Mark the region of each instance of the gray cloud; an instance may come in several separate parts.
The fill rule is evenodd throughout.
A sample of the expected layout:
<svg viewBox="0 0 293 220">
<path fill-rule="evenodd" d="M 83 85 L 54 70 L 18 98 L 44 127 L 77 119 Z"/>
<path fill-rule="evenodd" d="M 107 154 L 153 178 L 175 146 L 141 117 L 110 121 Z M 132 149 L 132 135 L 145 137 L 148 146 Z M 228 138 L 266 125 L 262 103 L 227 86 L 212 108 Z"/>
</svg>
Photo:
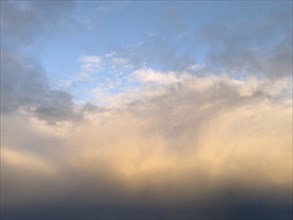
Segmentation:
<svg viewBox="0 0 293 220">
<path fill-rule="evenodd" d="M 64 27 L 70 28 L 74 22 L 72 18 L 70 17 L 70 13 L 74 7 L 74 1 L 25 1 L 21 2 L 9 1 L 1 1 L 1 37 L 8 41 L 7 42 L 11 41 L 15 44 L 24 43 L 22 44 L 28 45 L 34 43 L 39 36 L 45 33 L 49 34 L 50 33 L 54 32 L 61 26 L 64 33 Z"/>
<path fill-rule="evenodd" d="M 5 113 L 9 113 L 23 109 L 24 110 L 33 112 L 41 118 L 51 123 L 60 120 L 66 120 L 75 119 L 78 117 L 74 112 L 74 108 L 71 95 L 64 91 L 52 90 L 49 85 L 45 72 L 39 64 L 32 59 L 21 57 L 23 56 L 4 51 L 1 55 L 1 112 Z"/>
<path fill-rule="evenodd" d="M 16 54 L 2 53 L 1 56 L 1 106 L 1 111 L 8 112 L 15 110 L 20 106 L 28 106 L 33 104 L 39 102 L 46 93 L 47 88 L 47 79 L 41 67 L 32 60 L 24 58 Z"/>
<path fill-rule="evenodd" d="M 209 65 L 214 65 L 229 73 L 241 75 L 257 74 L 261 76 L 276 78 L 280 78 L 292 75 L 292 13 L 290 13 L 288 9 L 277 9 L 273 12 L 262 16 L 267 18 L 265 19 L 257 19 L 253 17 L 239 21 L 229 22 L 227 18 L 220 19 L 202 28 L 203 41 L 207 42 L 210 46 L 211 50 L 208 56 L 209 61 Z"/>
<path fill-rule="evenodd" d="M 6 114 L 21 110 L 29 111 L 48 122 L 53 123 L 60 120 L 70 120 L 78 118 L 77 114 L 75 113 L 71 95 L 64 91 L 54 90 L 50 88 L 46 72 L 41 65 L 36 57 L 30 57 L 25 55 L 21 52 L 25 47 L 34 45 L 44 34 L 53 33 L 61 27 L 70 27 L 74 22 L 70 16 L 70 12 L 74 7 L 74 2 L 70 1 L 28 1 L 20 2 L 6 1 L 1 3 L 1 97 L 1 112 Z"/>
</svg>

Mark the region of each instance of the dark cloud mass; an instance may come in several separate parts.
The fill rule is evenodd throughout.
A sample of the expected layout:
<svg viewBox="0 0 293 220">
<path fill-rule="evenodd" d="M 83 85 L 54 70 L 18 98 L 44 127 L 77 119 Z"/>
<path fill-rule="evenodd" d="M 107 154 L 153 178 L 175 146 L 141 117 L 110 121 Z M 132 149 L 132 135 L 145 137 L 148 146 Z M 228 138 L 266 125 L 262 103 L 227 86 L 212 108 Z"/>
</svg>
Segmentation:
<svg viewBox="0 0 293 220">
<path fill-rule="evenodd" d="M 1 38 L 7 39 L 7 42 L 12 40 L 14 44 L 15 43 L 21 43 L 27 45 L 32 44 L 40 35 L 44 34 L 48 34 L 56 31 L 60 26 L 63 28 L 67 26 L 71 26 L 74 20 L 70 18 L 70 13 L 74 7 L 74 1 L 48 1 L 24 1 L 20 2 L 14 1 L 1 1 Z"/>
<path fill-rule="evenodd" d="M 47 34 L 59 28 L 58 25 L 68 18 L 68 14 L 66 12 L 72 10 L 74 4 L 70 1 L 62 1 L 59 3 L 55 1 L 44 1 L 41 3 L 38 1 L 26 1 L 21 3 L 6 1 L 8 2 L 1 2 L 1 94 L 1 112 L 10 113 L 22 109 L 33 112 L 39 117 L 51 123 L 61 120 L 70 120 L 78 117 L 74 112 L 72 98 L 70 94 L 64 91 L 52 90 L 49 85 L 48 79 L 45 71 L 37 59 L 33 57 L 27 57 L 15 49 L 15 44 L 19 46 L 19 50 L 25 46 L 33 44 L 35 38 L 43 34 Z"/>
<path fill-rule="evenodd" d="M 74 95 L 66 89 L 55 89 L 50 85 L 49 74 L 37 53 L 32 55 L 25 52 L 27 47 L 34 48 L 47 43 L 52 35 L 64 34 L 73 30 L 82 23 L 75 15 L 91 4 L 69 1 L 1 1 L 1 209 L 1 219 L 110 219 L 173 220 L 195 219 L 292 220 L 292 12 L 285 7 L 275 8 L 263 17 L 256 19 L 255 15 L 246 19 L 233 20 L 229 16 L 206 22 L 195 31 L 186 20 L 182 19 L 183 13 L 172 6 L 162 13 L 164 28 L 171 30 L 171 37 L 148 34 L 136 45 L 122 45 L 102 56 L 81 56 L 85 80 L 72 80 L 76 83 L 99 80 L 105 75 L 113 73 L 106 66 L 132 86 L 113 94 L 106 93 L 96 97 L 107 101 L 101 106 L 84 99 L 82 103 L 74 102 Z M 203 63 L 196 63 L 200 43 L 205 44 L 206 49 Z M 103 16 L 107 16 L 115 9 L 99 5 L 94 12 L 103 11 Z M 91 78 L 97 69 L 102 72 L 101 77 Z M 180 52 L 174 42 L 178 39 L 182 40 Z M 112 83 L 109 76 L 108 84 L 115 89 L 118 84 Z M 86 92 L 96 93 L 100 87 Z M 126 4 L 118 10 L 128 10 Z M 114 23 L 109 29 L 115 29 Z"/>
<path fill-rule="evenodd" d="M 74 114 L 72 98 L 70 94 L 64 91 L 52 90 L 48 84 L 48 80 L 44 71 L 38 63 L 31 59 L 22 57 L 23 56 L 13 53 L 3 52 L 1 56 L 1 112 L 6 113 L 10 113 L 22 109 L 34 112 L 39 117 L 49 122 L 52 122 L 62 120 L 70 120 L 78 117 Z"/>
<path fill-rule="evenodd" d="M 266 19 L 261 19 L 253 17 L 242 20 L 236 20 L 231 22 L 226 18 L 213 22 L 202 28 L 201 36 L 209 42 L 214 51 L 210 54 L 208 56 L 211 65 L 216 65 L 224 70 L 235 74 L 239 73 L 264 75 L 275 78 L 281 78 L 285 76 L 291 76 L 292 72 L 292 21 L 292 16 L 291 9 L 287 8 L 272 12 L 265 15 Z"/>
</svg>

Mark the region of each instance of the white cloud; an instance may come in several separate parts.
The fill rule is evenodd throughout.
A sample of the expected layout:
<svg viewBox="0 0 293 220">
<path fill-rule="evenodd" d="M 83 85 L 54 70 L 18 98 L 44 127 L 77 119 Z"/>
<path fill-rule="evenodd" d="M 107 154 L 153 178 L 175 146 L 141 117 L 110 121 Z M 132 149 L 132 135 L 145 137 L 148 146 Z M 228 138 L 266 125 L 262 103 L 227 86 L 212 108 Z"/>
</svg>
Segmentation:
<svg viewBox="0 0 293 220">
<path fill-rule="evenodd" d="M 113 69 L 124 68 L 132 68 L 135 66 L 131 64 L 128 59 L 121 57 L 116 57 L 112 59 L 112 67 Z"/>
<path fill-rule="evenodd" d="M 173 72 L 167 73 L 163 73 L 157 72 L 152 69 L 148 68 L 143 68 L 135 71 L 134 73 L 138 80 L 143 83 L 152 83 L 164 85 L 168 85 L 173 83 L 180 82 L 182 77 L 183 76 L 179 77 L 174 73 Z"/>
<path fill-rule="evenodd" d="M 89 56 L 83 55 L 85 56 L 81 56 L 79 60 L 82 62 L 82 68 L 81 66 L 82 71 L 88 72 L 92 72 L 100 70 L 102 67 L 102 57 L 98 56 Z"/>
<path fill-rule="evenodd" d="M 77 59 L 81 62 L 81 66 L 78 74 L 75 75 L 68 79 L 59 81 L 59 86 L 64 89 L 64 88 L 67 89 L 71 87 L 80 83 L 84 83 L 89 81 L 93 79 L 95 73 L 97 73 L 104 69 L 104 61 L 102 57 L 100 56 L 96 56 L 84 55 Z"/>
</svg>

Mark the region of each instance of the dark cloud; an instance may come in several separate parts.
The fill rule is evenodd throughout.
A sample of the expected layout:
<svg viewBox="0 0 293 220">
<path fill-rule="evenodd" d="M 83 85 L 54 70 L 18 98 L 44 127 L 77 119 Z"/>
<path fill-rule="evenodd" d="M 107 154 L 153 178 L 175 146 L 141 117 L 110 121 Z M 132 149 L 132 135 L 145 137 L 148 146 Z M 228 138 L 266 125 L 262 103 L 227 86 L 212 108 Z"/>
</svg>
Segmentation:
<svg viewBox="0 0 293 220">
<path fill-rule="evenodd" d="M 35 110 L 35 112 L 40 118 L 45 120 L 48 121 L 58 121 L 76 119 L 78 118 L 78 116 L 74 111 L 74 105 L 72 101 L 72 96 L 68 93 L 64 91 L 60 90 L 51 90 L 47 96 L 42 98 L 44 99 L 39 103 L 38 104 Z"/>
<path fill-rule="evenodd" d="M 41 66 L 29 59 L 25 59 L 19 55 L 6 53 L 2 52 L 1 55 L 1 109 L 2 112 L 9 112 L 17 110 L 21 106 L 26 107 L 32 105 L 41 101 L 42 97 L 46 94 L 47 86 L 47 79 Z"/>
<path fill-rule="evenodd" d="M 74 112 L 74 107 L 71 95 L 64 91 L 52 90 L 49 86 L 45 71 L 42 68 L 37 62 L 32 59 L 26 58 L 16 54 L 3 51 L 1 55 L 1 112 L 6 114 L 17 111 L 21 109 L 33 112 L 39 117 L 49 122 L 55 122 L 59 120 L 68 120 L 75 119 L 78 117 Z"/>
<path fill-rule="evenodd" d="M 209 65 L 213 65 L 229 73 L 240 75 L 247 75 L 251 74 L 273 78 L 280 78 L 290 76 L 292 73 L 292 13 L 286 8 L 276 8 L 273 13 L 269 13 L 258 18 L 253 17 L 231 22 L 226 18 L 220 19 L 202 28 L 202 32 L 200 34 L 204 37 L 203 41 L 210 45 L 210 52 L 208 55 Z"/>
<path fill-rule="evenodd" d="M 71 120 L 79 117 L 74 112 L 74 107 L 71 95 L 64 91 L 50 89 L 47 74 L 36 57 L 30 57 L 25 55 L 21 52 L 25 47 L 34 45 L 41 37 L 55 32 L 61 27 L 69 27 L 75 22 L 71 19 L 70 12 L 74 7 L 74 2 L 70 1 L 25 1 L 21 2 L 7 1 L 1 2 L 1 112 L 6 114 L 21 110 L 32 112 L 40 118 L 50 123 L 54 123 L 60 120 Z"/>
<path fill-rule="evenodd" d="M 54 32 L 62 26 L 63 33 L 65 31 L 64 27 L 72 27 L 73 21 L 70 14 L 74 7 L 74 1 L 48 1 L 24 1 L 20 2 L 14 1 L 1 1 L 1 38 L 5 40 L 14 44 L 19 44 L 19 43 L 27 45 L 34 43 L 40 35 L 47 34 Z"/>
<path fill-rule="evenodd" d="M 80 187 L 70 192 L 65 197 L 63 192 L 62 196 L 54 195 L 60 199 L 52 201 L 46 200 L 33 205 L 22 206 L 11 209 L 4 209 L 4 213 L 2 213 L 2 219 L 93 219 L 140 219 L 144 220 L 161 219 L 171 220 L 184 219 L 213 219 L 217 220 L 224 219 L 238 220 L 247 219 L 251 220 L 260 219 L 273 220 L 277 219 L 284 220 L 288 220 L 292 218 L 292 201 L 281 191 L 274 191 L 274 193 L 266 192 L 252 193 L 244 189 L 234 187 L 222 189 L 221 194 L 217 194 L 211 197 L 207 200 L 201 197 L 201 200 L 193 199 L 183 201 L 169 201 L 169 204 L 161 204 L 150 198 L 155 196 L 152 194 L 147 196 L 147 192 L 143 195 L 138 196 L 134 199 L 130 200 L 128 195 L 123 193 L 121 185 L 113 185 L 113 180 L 110 180 L 114 191 L 105 190 L 105 192 L 108 196 L 112 196 L 112 200 L 104 201 L 103 194 L 98 194 L 96 199 L 92 200 L 81 197 L 79 193 Z M 83 185 L 83 194 L 87 193 L 92 194 L 87 185 Z M 49 183 L 47 189 L 51 190 Z"/>
</svg>

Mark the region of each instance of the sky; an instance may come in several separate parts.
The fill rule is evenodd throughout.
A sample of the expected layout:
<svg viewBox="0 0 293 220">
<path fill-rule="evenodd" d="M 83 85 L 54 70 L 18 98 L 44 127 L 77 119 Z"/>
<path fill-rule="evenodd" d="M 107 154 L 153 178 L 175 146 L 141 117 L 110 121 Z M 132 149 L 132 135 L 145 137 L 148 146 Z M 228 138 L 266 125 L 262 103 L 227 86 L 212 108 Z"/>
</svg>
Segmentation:
<svg viewBox="0 0 293 220">
<path fill-rule="evenodd" d="M 292 219 L 292 6 L 293 1 L 62 1 L 1 1 L 1 219 L 173 219 Z"/>
</svg>

